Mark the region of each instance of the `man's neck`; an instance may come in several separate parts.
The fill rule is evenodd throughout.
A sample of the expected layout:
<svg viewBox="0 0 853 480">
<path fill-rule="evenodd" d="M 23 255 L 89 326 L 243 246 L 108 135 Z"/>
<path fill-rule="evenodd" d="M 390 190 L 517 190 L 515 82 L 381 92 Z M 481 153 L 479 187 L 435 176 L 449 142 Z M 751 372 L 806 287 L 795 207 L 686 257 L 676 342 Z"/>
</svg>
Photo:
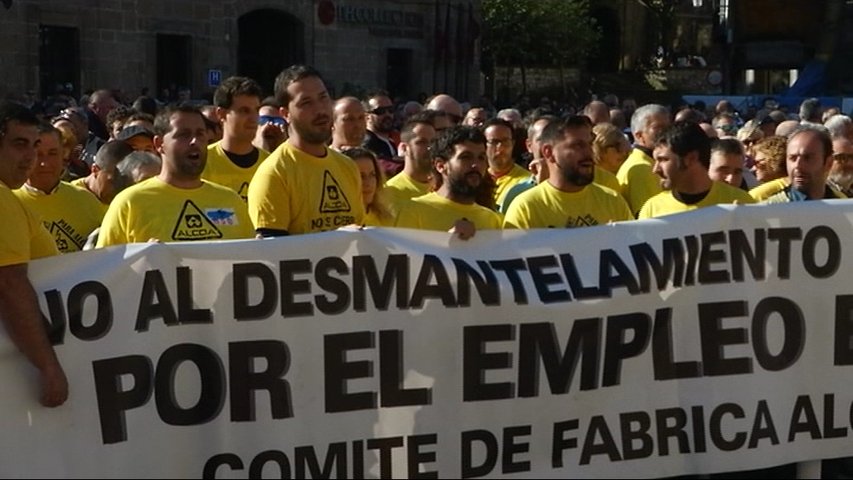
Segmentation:
<svg viewBox="0 0 853 480">
<path fill-rule="evenodd" d="M 339 151 L 350 148 L 359 148 L 362 146 L 361 142 L 356 143 L 348 140 L 344 138 L 338 139 L 333 139 L 332 148 Z"/>
<path fill-rule="evenodd" d="M 446 179 L 440 188 L 440 189 L 435 192 L 442 197 L 451 201 L 457 203 L 465 205 L 471 205 L 475 204 L 476 199 L 471 197 L 463 196 L 458 195 L 453 193 L 450 189 Z"/>
<path fill-rule="evenodd" d="M 294 134 L 286 141 L 291 145 L 299 150 L 316 157 L 325 157 L 327 153 L 327 148 L 325 144 L 315 144 L 306 142 Z"/>
<path fill-rule="evenodd" d="M 190 178 L 175 174 L 164 169 L 160 173 L 157 178 L 169 185 L 179 189 L 185 189 L 189 190 L 199 188 L 203 185 L 201 178 L 195 177 Z"/>
<path fill-rule="evenodd" d="M 423 172 L 416 169 L 415 164 L 415 159 L 405 158 L 405 163 L 403 173 L 407 175 L 414 180 L 420 183 L 428 183 L 430 179 L 431 173 L 430 171 Z"/>
<path fill-rule="evenodd" d="M 27 181 L 27 185 L 32 188 L 36 189 L 45 194 L 49 194 L 53 192 L 58 186 L 60 182 L 59 180 L 52 184 L 42 183 L 38 182 L 34 182 L 28 179 Z"/>
<path fill-rule="evenodd" d="M 577 185 L 570 182 L 563 178 L 559 175 L 552 175 L 546 180 L 550 185 L 556 189 L 562 192 L 569 193 L 575 193 L 583 191 L 586 185 L 582 186 Z"/>
<path fill-rule="evenodd" d="M 228 136 L 224 136 L 221 142 L 222 149 L 227 152 L 238 155 L 247 155 L 253 151 L 254 151 L 255 147 L 252 143 L 251 139 L 247 141 L 242 139 L 230 138 Z"/>
<path fill-rule="evenodd" d="M 369 128 L 367 129 L 379 138 L 383 140 L 389 140 L 389 136 L 390 132 L 386 133 L 383 133 L 378 131 L 374 129 Z"/>
<path fill-rule="evenodd" d="M 713 181 L 707 175 L 700 175 L 694 178 L 685 179 L 684 182 L 673 189 L 680 193 L 691 195 L 696 195 L 710 191 L 713 185 Z"/>
<path fill-rule="evenodd" d="M 809 200 L 819 200 L 823 199 L 826 195 L 826 190 L 827 188 L 826 183 L 821 183 L 820 185 L 816 185 L 811 187 L 808 192 L 805 192 L 809 198 Z"/>
<path fill-rule="evenodd" d="M 500 167 L 495 164 L 490 163 L 489 172 L 492 177 L 496 179 L 504 176 L 510 173 L 514 167 L 514 163 L 511 163 L 507 166 Z"/>
</svg>

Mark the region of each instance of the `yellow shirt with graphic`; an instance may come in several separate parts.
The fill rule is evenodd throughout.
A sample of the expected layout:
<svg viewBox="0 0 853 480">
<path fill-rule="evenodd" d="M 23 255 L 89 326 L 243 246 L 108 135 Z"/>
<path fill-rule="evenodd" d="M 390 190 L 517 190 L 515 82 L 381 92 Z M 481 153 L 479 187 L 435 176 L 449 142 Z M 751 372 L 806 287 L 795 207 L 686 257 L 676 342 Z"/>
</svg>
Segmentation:
<svg viewBox="0 0 853 480">
<path fill-rule="evenodd" d="M 402 206 L 396 220 L 395 227 L 446 232 L 453 228 L 457 220 L 466 219 L 474 224 L 477 230 L 493 230 L 502 228 L 503 218 L 499 213 L 477 204 L 465 205 L 447 199 L 435 192 L 414 199 Z"/>
<path fill-rule="evenodd" d="M 575 228 L 607 224 L 613 222 L 634 220 L 634 218 L 625 201 L 615 192 L 610 189 L 594 183 L 587 186 L 579 192 L 570 193 L 561 191 L 546 181 L 516 198 L 510 206 L 505 219 L 504 228 L 526 229 L 545 228 Z"/>
<path fill-rule="evenodd" d="M 401 172 L 387 181 L 385 185 L 384 191 L 390 207 L 395 210 L 401 205 L 410 200 L 430 193 L 430 183 L 422 183 L 417 181 L 404 172 Z"/>
<path fill-rule="evenodd" d="M 60 182 L 53 192 L 46 194 L 26 185 L 13 192 L 20 200 L 41 218 L 45 227 L 53 237 L 60 253 L 68 253 L 81 251 L 87 240 L 88 235 L 100 226 L 105 212 L 103 206 L 91 193 L 76 188 L 65 182 Z"/>
<path fill-rule="evenodd" d="M 643 206 L 639 215 L 640 219 L 652 218 L 695 210 L 701 208 L 722 204 L 752 204 L 756 202 L 748 192 L 721 182 L 714 181 L 708 195 L 698 203 L 689 205 L 677 200 L 671 191 L 662 192 L 651 199 Z"/>
<path fill-rule="evenodd" d="M 785 177 L 773 180 L 760 185 L 754 188 L 749 191 L 750 196 L 757 202 L 760 202 L 766 200 L 784 190 L 790 182 L 788 178 Z"/>
<path fill-rule="evenodd" d="M 638 148 L 634 148 L 629 156 L 621 166 L 616 176 L 620 185 L 621 193 L 628 204 L 632 213 L 636 214 L 650 198 L 662 192 L 661 181 L 660 177 L 653 172 L 654 159 Z"/>
<path fill-rule="evenodd" d="M 508 192 L 516 185 L 532 176 L 529 171 L 517 164 L 514 164 L 513 168 L 506 174 L 495 179 L 496 186 L 495 193 L 495 205 L 502 205 Z"/>
<path fill-rule="evenodd" d="M 308 154 L 286 142 L 265 160 L 256 173 L 250 185 L 248 199 L 249 213 L 256 229 L 269 229 L 285 231 L 292 235 L 323 232 L 354 224 L 362 224 L 365 212 L 362 196 L 361 177 L 356 165 L 351 159 L 331 149 L 326 150 L 326 156 L 322 158 Z"/>
<path fill-rule="evenodd" d="M 98 248 L 116 245 L 147 242 L 151 239 L 168 242 L 207 240 L 228 240 L 254 238 L 254 231 L 244 202 L 233 190 L 205 181 L 201 187 L 194 189 L 181 189 L 167 184 L 155 176 L 121 192 L 113 201 L 104 219 L 97 244 Z"/>
<path fill-rule="evenodd" d="M 0 267 L 25 264 L 32 260 L 52 256 L 59 254 L 55 242 L 36 215 L 19 200 L 16 196 L 4 183 L 0 181 L 0 216 L 3 222 L 0 232 Z"/>
<path fill-rule="evenodd" d="M 225 186 L 235 191 L 243 198 L 244 202 L 247 201 L 248 191 L 248 187 L 255 173 L 266 158 L 271 154 L 263 149 L 258 149 L 258 160 L 250 167 L 244 168 L 237 165 L 229 159 L 222 146 L 221 141 L 208 145 L 207 161 L 205 169 L 202 175 L 202 179 Z"/>
</svg>

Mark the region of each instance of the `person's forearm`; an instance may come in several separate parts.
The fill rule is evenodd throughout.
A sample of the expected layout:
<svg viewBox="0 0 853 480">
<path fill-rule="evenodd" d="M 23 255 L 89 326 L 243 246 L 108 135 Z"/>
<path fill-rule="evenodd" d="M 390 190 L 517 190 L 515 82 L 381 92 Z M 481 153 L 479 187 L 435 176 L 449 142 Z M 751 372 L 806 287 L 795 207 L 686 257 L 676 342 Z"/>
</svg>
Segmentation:
<svg viewBox="0 0 853 480">
<path fill-rule="evenodd" d="M 0 267 L 0 318 L 13 342 L 37 369 L 43 371 L 60 366 L 50 343 L 41 317 L 36 294 L 28 278 L 26 265 L 16 265 L 14 266 Z"/>
</svg>

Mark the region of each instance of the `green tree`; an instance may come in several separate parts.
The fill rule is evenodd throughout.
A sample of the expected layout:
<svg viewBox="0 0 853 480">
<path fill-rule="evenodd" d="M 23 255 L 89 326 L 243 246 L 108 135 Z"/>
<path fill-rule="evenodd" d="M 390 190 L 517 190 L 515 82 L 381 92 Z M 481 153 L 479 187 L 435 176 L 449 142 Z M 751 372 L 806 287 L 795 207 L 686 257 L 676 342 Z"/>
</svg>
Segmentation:
<svg viewBox="0 0 853 480">
<path fill-rule="evenodd" d="M 526 69 L 532 66 L 563 68 L 581 63 L 594 51 L 601 36 L 600 30 L 589 13 L 589 0 L 483 0 L 484 22 L 485 26 L 483 48 L 485 57 L 496 66 L 517 67 L 521 68 L 523 88 L 526 92 Z"/>
</svg>

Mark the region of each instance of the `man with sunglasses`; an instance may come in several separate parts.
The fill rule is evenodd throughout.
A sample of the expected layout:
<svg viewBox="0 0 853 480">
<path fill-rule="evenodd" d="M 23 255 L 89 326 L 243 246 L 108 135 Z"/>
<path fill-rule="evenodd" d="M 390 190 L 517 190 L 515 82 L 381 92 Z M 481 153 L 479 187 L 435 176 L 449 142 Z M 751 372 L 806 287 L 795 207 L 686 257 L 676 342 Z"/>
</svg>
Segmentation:
<svg viewBox="0 0 853 480">
<path fill-rule="evenodd" d="M 832 166 L 829 175 L 829 185 L 836 190 L 839 191 L 848 197 L 853 198 L 853 142 L 845 137 L 835 137 L 832 144 L 833 146 Z"/>
<path fill-rule="evenodd" d="M 375 153 L 387 178 L 391 178 L 403 170 L 404 164 L 400 159 L 396 158 L 397 146 L 393 139 L 394 129 L 394 106 L 386 92 L 380 91 L 368 95 L 364 105 L 367 116 L 367 134 L 364 140 L 363 146 Z"/>
<path fill-rule="evenodd" d="M 244 77 L 231 77 L 224 80 L 215 91 L 213 100 L 216 107 L 216 115 L 223 128 L 223 139 L 208 146 L 207 163 L 202 178 L 210 182 L 220 184 L 233 190 L 247 202 L 248 187 L 260 164 L 269 156 L 269 152 L 253 145 L 259 124 L 259 111 L 263 94 L 260 85 L 252 79 Z"/>
<path fill-rule="evenodd" d="M 273 151 L 287 139 L 288 133 L 288 126 L 286 121 L 280 114 L 280 106 L 273 97 L 267 97 L 262 103 L 259 112 L 259 117 L 258 126 L 255 137 L 252 143 L 258 149 L 269 152 Z"/>
</svg>

